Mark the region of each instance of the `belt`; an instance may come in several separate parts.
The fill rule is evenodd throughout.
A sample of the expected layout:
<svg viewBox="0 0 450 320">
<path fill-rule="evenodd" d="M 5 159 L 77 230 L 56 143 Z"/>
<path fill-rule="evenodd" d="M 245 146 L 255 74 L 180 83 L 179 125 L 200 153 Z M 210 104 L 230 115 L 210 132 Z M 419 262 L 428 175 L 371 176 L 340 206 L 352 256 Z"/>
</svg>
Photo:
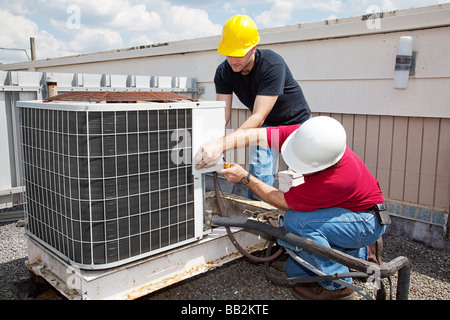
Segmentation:
<svg viewBox="0 0 450 320">
<path fill-rule="evenodd" d="M 367 212 L 369 212 L 374 213 L 380 225 L 387 225 L 391 224 L 391 221 L 385 202 L 376 204 L 367 210 Z"/>
</svg>

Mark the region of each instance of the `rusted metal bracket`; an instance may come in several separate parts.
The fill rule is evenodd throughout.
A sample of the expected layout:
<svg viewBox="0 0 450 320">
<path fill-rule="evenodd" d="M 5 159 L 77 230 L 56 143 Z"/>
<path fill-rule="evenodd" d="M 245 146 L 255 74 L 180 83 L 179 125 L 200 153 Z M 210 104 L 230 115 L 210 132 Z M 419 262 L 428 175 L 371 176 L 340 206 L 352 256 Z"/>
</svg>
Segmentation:
<svg viewBox="0 0 450 320">
<path fill-rule="evenodd" d="M 173 101 L 198 101 L 172 92 L 139 91 L 72 91 L 44 99 L 43 102 L 72 101 L 79 101 L 101 103 L 101 102 L 112 103 L 127 103 L 150 102 L 154 102 L 167 103 Z"/>
</svg>

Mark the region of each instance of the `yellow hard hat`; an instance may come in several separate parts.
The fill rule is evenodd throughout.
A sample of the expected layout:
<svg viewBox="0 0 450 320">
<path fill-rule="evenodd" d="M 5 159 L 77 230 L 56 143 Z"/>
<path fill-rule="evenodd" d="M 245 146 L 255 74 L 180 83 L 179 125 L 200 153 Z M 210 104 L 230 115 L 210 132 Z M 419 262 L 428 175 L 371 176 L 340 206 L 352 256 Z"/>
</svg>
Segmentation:
<svg viewBox="0 0 450 320">
<path fill-rule="evenodd" d="M 258 44 L 260 39 L 255 22 L 251 18 L 246 15 L 235 15 L 226 22 L 223 28 L 222 37 L 218 47 L 218 53 L 226 56 L 241 57 L 245 56 L 249 50 Z"/>
</svg>

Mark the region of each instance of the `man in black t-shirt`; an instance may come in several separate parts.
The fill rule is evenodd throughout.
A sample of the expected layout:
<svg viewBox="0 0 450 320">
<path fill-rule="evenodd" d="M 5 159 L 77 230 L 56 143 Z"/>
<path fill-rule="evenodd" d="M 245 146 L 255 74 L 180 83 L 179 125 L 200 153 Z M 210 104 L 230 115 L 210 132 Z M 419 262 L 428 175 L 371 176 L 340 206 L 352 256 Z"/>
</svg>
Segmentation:
<svg viewBox="0 0 450 320">
<path fill-rule="evenodd" d="M 247 128 L 254 127 L 259 127 L 264 124 L 268 126 L 273 126 L 297 124 L 304 122 L 310 118 L 311 112 L 300 87 L 293 77 L 287 65 L 280 55 L 270 50 L 261 50 L 254 47 L 248 53 L 254 57 L 254 62 L 251 70 L 246 75 L 242 72 L 235 72 L 228 61 L 233 59 L 233 57 L 229 58 L 218 66 L 214 79 L 216 90 L 218 100 L 224 101 L 233 98 L 229 96 L 234 93 L 244 105 L 252 111 L 252 114 L 242 126 Z M 228 123 L 229 118 L 225 119 Z"/>
<path fill-rule="evenodd" d="M 256 47 L 260 39 L 256 25 L 252 19 L 244 15 L 236 15 L 228 20 L 223 28 L 222 39 L 218 48 L 218 53 L 227 56 L 226 60 L 218 66 L 214 79 L 218 101 L 225 101 L 226 107 L 226 123 L 230 121 L 233 92 L 243 104 L 252 111 L 251 116 L 241 125 L 239 129 L 254 128 L 265 126 L 275 126 L 297 124 L 303 123 L 311 117 L 311 112 L 301 89 L 293 77 L 287 65 L 281 56 L 270 50 L 261 50 Z M 260 147 L 250 148 L 250 173 L 267 183 L 273 185 L 278 155 L 275 151 Z M 249 197 L 253 199 L 253 194 L 249 193 Z"/>
</svg>

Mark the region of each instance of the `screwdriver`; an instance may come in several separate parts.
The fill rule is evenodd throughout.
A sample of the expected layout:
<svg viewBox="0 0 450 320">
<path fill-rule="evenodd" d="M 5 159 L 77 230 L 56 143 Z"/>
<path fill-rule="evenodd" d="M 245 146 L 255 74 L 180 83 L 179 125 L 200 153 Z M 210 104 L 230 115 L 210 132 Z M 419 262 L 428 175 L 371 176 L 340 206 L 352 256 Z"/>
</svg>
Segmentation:
<svg viewBox="0 0 450 320">
<path fill-rule="evenodd" d="M 223 156 L 224 165 L 224 169 L 226 169 L 230 168 L 230 164 L 226 161 L 224 157 Z"/>
</svg>

